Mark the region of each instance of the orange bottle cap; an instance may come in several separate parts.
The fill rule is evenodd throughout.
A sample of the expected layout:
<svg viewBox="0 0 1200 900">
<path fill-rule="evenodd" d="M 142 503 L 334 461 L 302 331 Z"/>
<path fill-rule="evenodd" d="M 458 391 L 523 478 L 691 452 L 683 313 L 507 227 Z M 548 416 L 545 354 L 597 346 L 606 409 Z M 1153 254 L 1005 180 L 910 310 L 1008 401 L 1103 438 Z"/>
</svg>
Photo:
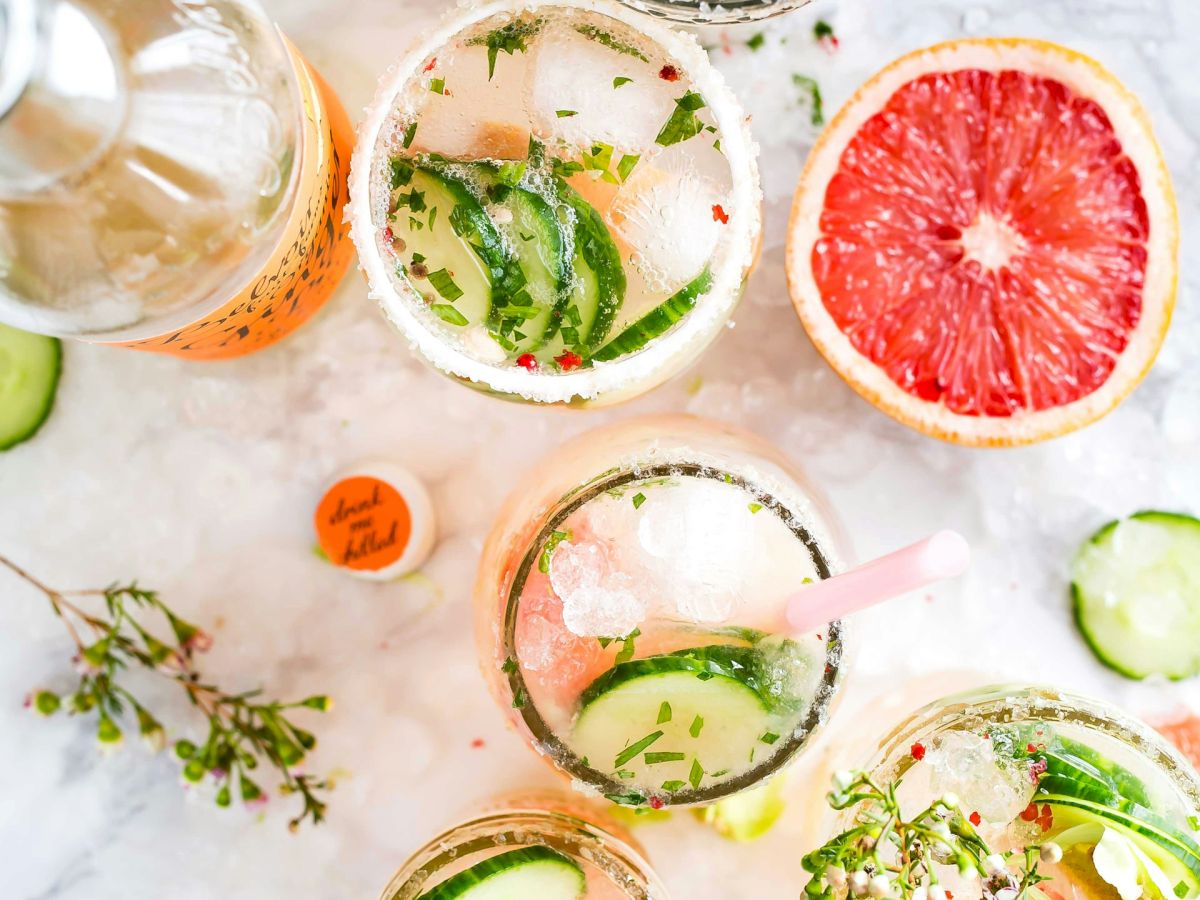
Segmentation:
<svg viewBox="0 0 1200 900">
<path fill-rule="evenodd" d="M 425 561 L 433 547 L 436 532 L 433 505 L 423 484 L 409 471 L 391 463 L 373 462 L 358 465 L 343 472 L 325 492 L 316 509 L 314 522 L 319 548 L 329 561 L 358 577 L 376 580 L 388 580 L 413 571 Z"/>
</svg>

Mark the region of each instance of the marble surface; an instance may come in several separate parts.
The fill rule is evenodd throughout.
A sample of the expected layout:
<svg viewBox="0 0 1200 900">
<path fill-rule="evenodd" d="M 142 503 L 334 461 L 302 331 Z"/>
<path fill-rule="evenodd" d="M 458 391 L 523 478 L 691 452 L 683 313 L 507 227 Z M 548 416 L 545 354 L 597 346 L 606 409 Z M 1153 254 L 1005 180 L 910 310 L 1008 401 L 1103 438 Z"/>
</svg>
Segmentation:
<svg viewBox="0 0 1200 900">
<path fill-rule="evenodd" d="M 754 117 L 768 199 L 766 252 L 732 327 L 693 371 L 625 408 L 587 415 L 514 407 L 463 390 L 422 367 L 365 301 L 362 280 L 350 276 L 317 320 L 279 348 L 231 364 L 193 365 L 131 352 L 70 346 L 58 409 L 38 439 L 0 457 L 0 550 L 60 587 L 86 587 L 136 577 L 215 634 L 204 670 L 228 685 L 296 696 L 328 690 L 338 706 L 314 726 L 322 740 L 310 768 L 343 773 L 325 826 L 288 835 L 285 802 L 274 797 L 261 814 L 217 810 L 203 792 L 182 790 L 176 764 L 135 744 L 105 759 L 83 721 L 38 719 L 21 708 L 30 687 L 68 687 L 68 640 L 37 594 L 0 576 L 0 893 L 7 898 L 372 898 L 406 855 L 443 825 L 504 788 L 552 781 L 549 773 L 505 727 L 477 672 L 469 618 L 469 585 L 482 539 L 511 479 L 566 437 L 608 420 L 647 411 L 688 410 L 743 424 L 777 441 L 824 485 L 864 558 L 946 525 L 963 530 L 976 546 L 976 563 L 967 578 L 860 616 L 857 664 L 825 743 L 789 781 L 787 816 L 771 835 L 750 847 L 728 844 L 685 815 L 637 830 L 676 898 L 795 898 L 823 787 L 807 775 L 831 753 L 857 753 L 915 697 L 973 676 L 929 676 L 947 670 L 1046 682 L 1107 697 L 1147 716 L 1200 708 L 1200 685 L 1130 684 L 1100 669 L 1074 632 L 1065 597 L 1065 568 L 1077 543 L 1109 517 L 1153 506 L 1200 512 L 1200 248 L 1200 81 L 1195 74 L 1200 5 L 1192 0 L 822 0 L 770 24 L 757 55 L 742 44 L 755 30 L 703 37 Z M 811 136 L 789 76 L 797 71 L 819 77 L 831 110 L 869 73 L 905 50 L 963 34 L 1021 34 L 1061 40 L 1100 58 L 1145 99 L 1176 179 L 1184 222 L 1182 291 L 1175 324 L 1155 370 L 1130 400 L 1104 421 L 1075 435 L 1022 451 L 980 452 L 942 445 L 895 424 L 855 397 L 816 356 L 788 304 L 780 260 L 788 200 Z M 420 583 L 370 585 L 349 581 L 311 555 L 310 515 L 321 482 L 346 462 L 388 454 L 414 468 L 431 486 L 445 534 Z M 269 10 L 358 115 L 381 72 L 442 6 L 409 0 L 270 0 Z M 146 685 L 178 734 L 193 734 L 197 724 L 161 687 Z M 831 57 L 810 42 L 818 15 L 836 24 L 843 49 Z M 916 692 L 897 694 L 894 685 L 923 678 Z M 887 687 L 889 706 L 866 701 Z"/>
</svg>

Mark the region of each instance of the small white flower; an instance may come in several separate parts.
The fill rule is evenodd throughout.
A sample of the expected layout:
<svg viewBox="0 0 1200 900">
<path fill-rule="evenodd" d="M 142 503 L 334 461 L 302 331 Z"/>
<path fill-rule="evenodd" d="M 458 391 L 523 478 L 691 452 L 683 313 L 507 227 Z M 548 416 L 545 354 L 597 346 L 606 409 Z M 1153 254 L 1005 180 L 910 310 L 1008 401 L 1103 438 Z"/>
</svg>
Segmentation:
<svg viewBox="0 0 1200 900">
<path fill-rule="evenodd" d="M 940 804 L 950 811 L 958 808 L 960 801 L 957 795 L 952 792 L 947 792 L 940 798 Z"/>
<path fill-rule="evenodd" d="M 1005 860 L 1001 855 L 993 853 L 987 856 L 983 862 L 984 871 L 990 876 L 996 876 L 1001 874 L 1007 872 L 1007 864 Z"/>
<path fill-rule="evenodd" d="M 871 878 L 868 885 L 868 894 L 877 900 L 886 897 L 891 893 L 892 887 L 891 883 L 887 876 L 880 874 Z"/>
<path fill-rule="evenodd" d="M 911 895 L 911 900 L 928 900 L 928 890 L 922 885 L 918 885 L 913 891 Z"/>
<path fill-rule="evenodd" d="M 835 791 L 839 792 L 843 792 L 852 785 L 855 779 L 853 772 L 846 770 L 839 770 L 833 774 L 832 781 Z"/>
<path fill-rule="evenodd" d="M 1041 862 L 1050 865 L 1058 864 L 1063 858 L 1063 852 L 1061 847 L 1057 843 L 1049 842 L 1042 845 L 1039 849 L 1039 858 Z"/>
<path fill-rule="evenodd" d="M 931 828 L 934 834 L 938 836 L 941 839 L 948 842 L 951 837 L 951 832 L 948 824 L 944 821 L 937 821 Z"/>
<path fill-rule="evenodd" d="M 864 871 L 855 871 L 849 875 L 848 880 L 850 892 L 854 897 L 864 897 L 867 893 L 870 879 Z"/>
<path fill-rule="evenodd" d="M 939 884 L 932 884 L 928 890 L 928 900 L 948 900 L 945 889 Z"/>
<path fill-rule="evenodd" d="M 825 878 L 829 885 L 839 890 L 845 887 L 847 883 L 847 874 L 845 870 L 839 866 L 835 866 L 831 864 L 827 866 L 824 874 Z"/>
<path fill-rule="evenodd" d="M 1017 900 L 1019 892 L 1016 888 L 1008 887 L 1000 890 L 995 894 L 995 900 Z"/>
</svg>

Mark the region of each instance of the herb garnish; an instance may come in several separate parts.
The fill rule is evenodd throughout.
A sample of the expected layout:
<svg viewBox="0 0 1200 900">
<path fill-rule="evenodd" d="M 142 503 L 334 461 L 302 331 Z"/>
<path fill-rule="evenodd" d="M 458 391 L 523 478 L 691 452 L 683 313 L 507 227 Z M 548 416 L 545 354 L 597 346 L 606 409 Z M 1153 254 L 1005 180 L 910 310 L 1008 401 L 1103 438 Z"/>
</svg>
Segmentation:
<svg viewBox="0 0 1200 900">
<path fill-rule="evenodd" d="M 686 758 L 686 754 L 682 752 L 666 751 L 660 752 L 648 752 L 644 754 L 644 759 L 647 765 L 651 765 L 669 762 L 681 761 Z"/>
<path fill-rule="evenodd" d="M 764 506 L 760 503 L 756 502 L 752 502 L 748 504 L 748 508 L 751 514 L 755 514 L 760 511 Z"/>
<path fill-rule="evenodd" d="M 814 78 L 799 74 L 793 74 L 792 78 L 794 84 L 806 93 L 807 99 L 811 111 L 810 118 L 812 126 L 820 126 L 824 124 L 823 101 L 819 85 Z"/>
<path fill-rule="evenodd" d="M 640 155 L 636 155 L 624 154 L 618 164 L 617 173 L 620 181 L 624 182 L 640 160 Z"/>
<path fill-rule="evenodd" d="M 429 308 L 443 320 L 452 325 L 459 326 L 465 326 L 469 324 L 469 320 L 458 310 L 454 307 L 448 304 L 434 304 Z"/>
<path fill-rule="evenodd" d="M 625 76 L 618 76 L 613 79 L 612 83 L 614 90 L 633 81 L 633 79 Z"/>
<path fill-rule="evenodd" d="M 688 778 L 689 782 L 694 790 L 698 788 L 705 773 L 698 759 L 693 759 Z"/>
<path fill-rule="evenodd" d="M 632 497 L 632 503 L 635 509 L 639 509 L 642 504 L 646 501 L 646 496 L 640 491 Z"/>
<path fill-rule="evenodd" d="M 689 728 L 689 732 L 692 738 L 698 738 L 704 725 L 704 720 L 700 715 L 696 715 Z"/>
<path fill-rule="evenodd" d="M 675 792 L 685 787 L 687 783 L 681 780 L 668 780 L 661 785 L 661 789 L 668 792 Z"/>
<path fill-rule="evenodd" d="M 694 113 L 707 105 L 699 93 L 689 91 L 675 101 L 676 107 L 656 138 L 656 143 L 663 146 L 670 146 L 700 134 L 704 129 L 704 122 Z"/>
<path fill-rule="evenodd" d="M 633 658 L 635 650 L 635 639 L 641 635 L 640 628 L 635 627 L 629 634 L 622 639 L 622 648 L 618 652 L 614 658 L 614 663 L 618 664 L 628 661 Z"/>
<path fill-rule="evenodd" d="M 574 110 L 564 109 L 560 109 L 555 111 L 558 118 L 564 118 L 576 116 L 578 113 Z"/>
<path fill-rule="evenodd" d="M 538 566 L 539 571 L 544 574 L 549 573 L 551 560 L 554 552 L 558 545 L 563 541 L 571 539 L 571 530 L 562 531 L 556 530 L 551 533 L 539 557 Z"/>
<path fill-rule="evenodd" d="M 318 694 L 296 702 L 260 701 L 261 689 L 232 694 L 205 680 L 195 666 L 195 656 L 211 648 L 212 636 L 166 607 L 156 592 L 139 588 L 136 583 L 82 591 L 60 591 L 47 586 L 1 555 L 0 564 L 42 592 L 75 644 L 74 664 L 80 673 L 76 687 L 65 697 L 44 688 L 30 695 L 29 706 L 47 717 L 65 708 L 69 715 L 96 714 L 96 737 L 102 748 L 115 748 L 123 742 L 124 717 L 131 712 L 143 743 L 158 752 L 169 742 L 164 725 L 122 680 L 125 674 L 139 667 L 180 686 L 191 705 L 204 715 L 209 732 L 201 745 L 181 738 L 172 744 L 186 782 L 199 783 L 210 777 L 217 786 L 214 802 L 221 807 L 230 807 L 235 794 L 248 806 L 265 803 L 268 794 L 248 774 L 265 764 L 280 776 L 279 794 L 300 796 L 304 809 L 288 823 L 293 832 L 306 820 L 316 824 L 324 820 L 326 803 L 316 795 L 333 787 L 331 780 L 297 772 L 302 762 L 317 745 L 317 738 L 291 720 L 294 710 L 328 711 L 332 705 L 329 697 Z M 160 638 L 151 631 L 150 618 L 164 621 L 172 637 Z M 75 598 L 90 598 L 103 606 L 98 612 L 88 612 L 85 601 Z"/>
<path fill-rule="evenodd" d="M 633 45 L 618 39 L 610 33 L 591 24 L 582 24 L 574 27 L 577 32 L 615 51 L 638 59 L 644 62 L 649 62 L 649 58 Z"/>
<path fill-rule="evenodd" d="M 757 52 L 765 43 L 765 36 L 763 32 L 758 32 L 746 41 L 746 46 L 753 51 Z"/>
<path fill-rule="evenodd" d="M 433 78 L 430 82 L 430 91 L 436 94 L 444 95 L 445 91 L 445 80 L 442 78 Z"/>
<path fill-rule="evenodd" d="M 394 157 L 389 160 L 390 174 L 390 184 L 393 191 L 409 184 L 415 171 L 415 167 L 407 160 L 400 157 Z"/>
<path fill-rule="evenodd" d="M 517 52 L 524 52 L 528 49 L 526 41 L 537 34 L 543 24 L 541 19 L 518 19 L 491 31 L 487 35 L 474 38 L 468 41 L 467 45 L 487 45 L 488 81 L 492 80 L 498 55 L 501 50 L 510 56 Z"/>
<path fill-rule="evenodd" d="M 418 122 L 414 121 L 409 124 L 405 130 L 402 143 L 403 147 L 407 150 L 411 145 L 413 140 L 418 126 Z"/>
<path fill-rule="evenodd" d="M 464 292 L 454 281 L 447 269 L 443 268 L 428 274 L 427 279 L 441 297 L 452 303 L 463 296 Z"/>
<path fill-rule="evenodd" d="M 663 700 L 659 711 L 656 724 L 663 724 L 671 721 L 672 717 L 672 710 L 669 702 Z"/>
<path fill-rule="evenodd" d="M 614 768 L 618 769 L 639 755 L 663 736 L 664 732 L 660 729 L 647 735 L 620 752 L 614 759 Z"/>
</svg>

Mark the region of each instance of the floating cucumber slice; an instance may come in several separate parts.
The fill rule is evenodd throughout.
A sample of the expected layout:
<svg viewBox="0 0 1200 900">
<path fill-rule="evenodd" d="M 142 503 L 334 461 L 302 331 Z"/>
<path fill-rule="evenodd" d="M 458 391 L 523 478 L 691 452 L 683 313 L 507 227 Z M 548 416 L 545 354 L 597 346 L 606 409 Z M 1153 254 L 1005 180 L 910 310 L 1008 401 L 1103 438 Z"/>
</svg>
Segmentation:
<svg viewBox="0 0 1200 900">
<path fill-rule="evenodd" d="M 1128 838 L 1162 870 L 1173 885 L 1182 886 L 1179 898 L 1190 898 L 1200 894 L 1200 847 L 1187 835 L 1177 830 L 1153 812 L 1137 804 L 1129 803 L 1124 811 L 1072 797 L 1057 795 L 1037 796 L 1036 803 L 1049 805 L 1053 816 L 1051 830 L 1043 837 L 1052 840 L 1069 829 L 1088 824 L 1101 824 Z"/>
<path fill-rule="evenodd" d="M 445 172 L 422 166 L 414 166 L 398 159 L 393 161 L 393 183 L 400 192 L 399 206 L 393 216 L 391 227 L 394 236 L 404 241 L 402 255 L 408 280 L 443 319 L 453 325 L 481 324 L 487 321 L 492 307 L 494 288 L 504 283 L 509 264 L 502 239 L 480 202 L 463 181 Z M 456 311 L 461 319 L 452 315 L 450 310 Z"/>
<path fill-rule="evenodd" d="M 694 308 L 697 298 L 708 290 L 712 282 L 711 273 L 706 269 L 703 273 L 647 314 L 627 327 L 592 355 L 594 361 L 609 361 L 637 351 L 664 333 Z"/>
<path fill-rule="evenodd" d="M 593 682 L 583 693 L 571 737 L 572 748 L 594 768 L 606 772 L 645 790 L 669 795 L 712 779 L 715 773 L 744 770 L 755 752 L 769 753 L 772 740 L 765 742 L 761 738 L 768 734 L 772 713 L 755 680 L 750 649 L 717 645 L 621 662 Z"/>
<path fill-rule="evenodd" d="M 482 861 L 459 873 L 420 896 L 419 900 L 548 900 L 579 900 L 586 892 L 586 877 L 581 865 L 560 853 L 545 846 L 531 846 L 505 852 Z"/>
<path fill-rule="evenodd" d="M 1069 738 L 1059 736 L 1048 760 L 1048 771 L 1054 771 L 1057 766 L 1069 764 L 1077 768 L 1082 767 L 1107 779 L 1120 797 L 1151 809 L 1154 803 L 1143 781 L 1127 769 L 1114 762 L 1092 748 Z"/>
<path fill-rule="evenodd" d="M 559 187 L 560 195 L 575 213 L 575 269 L 581 280 L 571 298 L 580 314 L 581 321 L 578 327 L 580 343 L 591 349 L 596 348 L 607 337 L 624 299 L 627 284 L 618 249 L 599 213 L 576 192 L 560 180 Z"/>
<path fill-rule="evenodd" d="M 1072 594 L 1075 619 L 1083 636 L 1101 662 L 1127 677 L 1138 679 L 1157 674 L 1176 680 L 1200 674 L 1200 520 L 1188 515 L 1147 510 L 1105 525 L 1081 548 L 1074 561 L 1072 571 Z"/>
<path fill-rule="evenodd" d="M 51 412 L 61 372 L 61 343 L 58 339 L 30 333 L 0 323 L 0 452 L 30 439 L 40 428 Z"/>
</svg>

